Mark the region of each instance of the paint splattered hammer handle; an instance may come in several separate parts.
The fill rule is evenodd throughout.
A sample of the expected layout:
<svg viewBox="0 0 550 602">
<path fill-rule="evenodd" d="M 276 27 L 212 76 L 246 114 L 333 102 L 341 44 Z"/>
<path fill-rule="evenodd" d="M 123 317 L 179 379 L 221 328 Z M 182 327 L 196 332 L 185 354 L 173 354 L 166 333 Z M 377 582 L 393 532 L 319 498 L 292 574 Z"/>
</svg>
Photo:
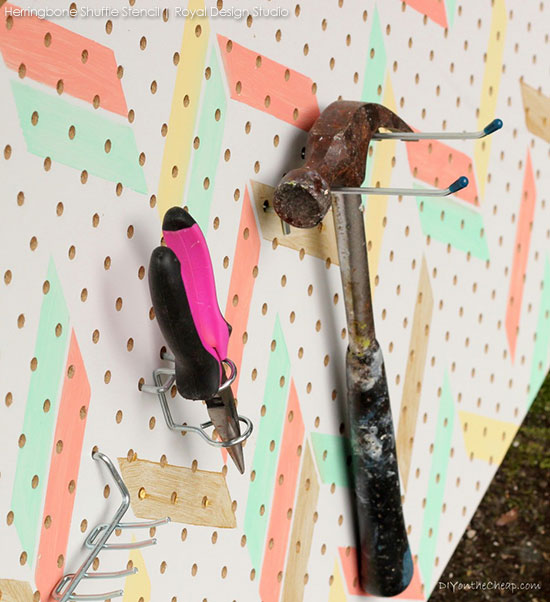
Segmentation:
<svg viewBox="0 0 550 602">
<path fill-rule="evenodd" d="M 366 356 L 360 358 L 349 351 L 346 360 L 348 407 L 350 425 L 357 515 L 360 543 L 360 556 L 359 561 L 362 587 L 370 593 L 381 596 L 393 596 L 399 594 L 408 586 L 413 574 L 413 565 L 403 518 L 394 432 L 384 365 L 381 351 L 377 342 L 373 341 Z"/>
<path fill-rule="evenodd" d="M 360 196 L 333 194 L 332 203 L 348 331 L 349 343 L 346 361 L 347 403 L 351 437 L 356 500 L 357 522 L 359 530 L 361 584 L 368 593 L 383 596 L 395 596 L 406 588 L 412 577 L 413 568 L 402 511 L 394 431 L 382 353 L 376 338 L 371 296 L 366 241 Z"/>
</svg>

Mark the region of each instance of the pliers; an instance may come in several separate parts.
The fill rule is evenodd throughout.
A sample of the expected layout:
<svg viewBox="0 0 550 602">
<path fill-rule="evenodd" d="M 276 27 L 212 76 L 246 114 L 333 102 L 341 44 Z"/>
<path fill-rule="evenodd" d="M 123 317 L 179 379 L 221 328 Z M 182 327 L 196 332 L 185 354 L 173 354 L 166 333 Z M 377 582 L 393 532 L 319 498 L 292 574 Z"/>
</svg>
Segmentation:
<svg viewBox="0 0 550 602">
<path fill-rule="evenodd" d="M 211 421 L 223 442 L 229 442 L 242 436 L 231 385 L 237 369 L 227 357 L 228 346 L 231 327 L 225 320 L 219 308 L 211 259 L 205 238 L 198 225 L 189 213 L 180 207 L 173 207 L 165 215 L 163 222 L 163 233 L 166 246 L 158 246 L 152 253 L 149 266 L 149 286 L 156 318 L 162 333 L 174 356 L 175 364 L 175 382 L 179 394 L 186 399 L 205 401 Z M 245 468 L 242 442 L 227 447 L 228 452 L 240 472 L 244 473 Z M 227 377 L 223 364 L 230 366 L 231 372 Z"/>
</svg>

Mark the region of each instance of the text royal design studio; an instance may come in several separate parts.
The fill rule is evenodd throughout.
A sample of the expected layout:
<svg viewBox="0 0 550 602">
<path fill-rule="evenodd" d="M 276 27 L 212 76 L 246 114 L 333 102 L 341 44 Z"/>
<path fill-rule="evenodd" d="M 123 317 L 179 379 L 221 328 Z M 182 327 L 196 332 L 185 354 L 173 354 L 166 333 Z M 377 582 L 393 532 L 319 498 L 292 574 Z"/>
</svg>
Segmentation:
<svg viewBox="0 0 550 602">
<path fill-rule="evenodd" d="M 6 6 L 4 12 L 6 17 L 36 17 L 40 19 L 47 19 L 67 17 L 95 18 L 136 18 L 140 17 L 149 18 L 165 18 L 169 14 L 179 18 L 187 18 L 191 19 L 198 18 L 232 18 L 238 20 L 251 16 L 255 18 L 274 17 L 278 18 L 290 16 L 290 10 L 280 7 L 261 7 L 243 8 L 231 7 L 223 8 L 211 7 L 199 9 L 190 9 L 186 7 L 177 7 L 170 9 L 164 9 L 160 7 L 144 8 L 127 7 L 117 8 L 107 6 L 99 7 L 82 6 L 78 8 L 71 7 L 67 8 L 59 8 L 43 7 L 39 8 L 29 7 L 24 8 L 12 6 Z"/>
</svg>

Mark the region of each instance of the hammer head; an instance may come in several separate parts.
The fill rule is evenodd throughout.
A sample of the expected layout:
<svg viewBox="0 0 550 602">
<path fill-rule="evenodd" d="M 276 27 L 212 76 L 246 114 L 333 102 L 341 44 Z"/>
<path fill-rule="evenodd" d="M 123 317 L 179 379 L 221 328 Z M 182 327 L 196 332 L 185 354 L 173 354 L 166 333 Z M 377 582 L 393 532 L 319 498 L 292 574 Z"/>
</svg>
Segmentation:
<svg viewBox="0 0 550 602">
<path fill-rule="evenodd" d="M 331 187 L 360 186 L 365 176 L 367 152 L 371 137 L 381 127 L 394 131 L 410 132 L 411 128 L 393 112 L 379 104 L 353 101 L 335 101 L 326 108 L 313 125 L 309 133 L 306 145 L 306 161 L 305 165 L 286 174 L 279 184 L 274 194 L 274 209 L 281 219 L 294 226 L 304 228 L 314 227 L 321 222 L 331 205 Z"/>
<path fill-rule="evenodd" d="M 273 201 L 275 210 L 281 219 L 295 227 L 310 228 L 321 222 L 331 205 L 331 199 L 330 186 L 322 176 L 314 169 L 302 167 L 291 171 L 283 177 L 275 191 Z"/>
</svg>

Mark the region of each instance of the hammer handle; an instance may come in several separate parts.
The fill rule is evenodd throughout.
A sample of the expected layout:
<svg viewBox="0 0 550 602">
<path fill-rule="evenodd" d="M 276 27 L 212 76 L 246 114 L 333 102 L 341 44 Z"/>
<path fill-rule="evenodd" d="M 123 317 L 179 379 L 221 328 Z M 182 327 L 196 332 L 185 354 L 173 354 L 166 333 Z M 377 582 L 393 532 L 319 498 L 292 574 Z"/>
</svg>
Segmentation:
<svg viewBox="0 0 550 602">
<path fill-rule="evenodd" d="M 332 194 L 332 203 L 348 329 L 349 343 L 346 361 L 347 399 L 351 437 L 357 516 L 359 531 L 361 584 L 368 593 L 384 596 L 394 596 L 404 590 L 412 578 L 413 566 L 402 511 L 394 431 L 383 359 L 375 334 L 363 213 L 361 209 L 361 196 L 355 195 Z"/>
<path fill-rule="evenodd" d="M 349 415 L 357 516 L 360 545 L 360 570 L 362 587 L 371 594 L 382 596 L 394 596 L 400 593 L 408 586 L 413 574 L 413 565 L 402 510 L 394 431 L 383 359 L 377 342 L 373 341 L 367 357 L 359 358 L 348 351 L 346 363 L 347 379 L 347 398 Z"/>
</svg>

